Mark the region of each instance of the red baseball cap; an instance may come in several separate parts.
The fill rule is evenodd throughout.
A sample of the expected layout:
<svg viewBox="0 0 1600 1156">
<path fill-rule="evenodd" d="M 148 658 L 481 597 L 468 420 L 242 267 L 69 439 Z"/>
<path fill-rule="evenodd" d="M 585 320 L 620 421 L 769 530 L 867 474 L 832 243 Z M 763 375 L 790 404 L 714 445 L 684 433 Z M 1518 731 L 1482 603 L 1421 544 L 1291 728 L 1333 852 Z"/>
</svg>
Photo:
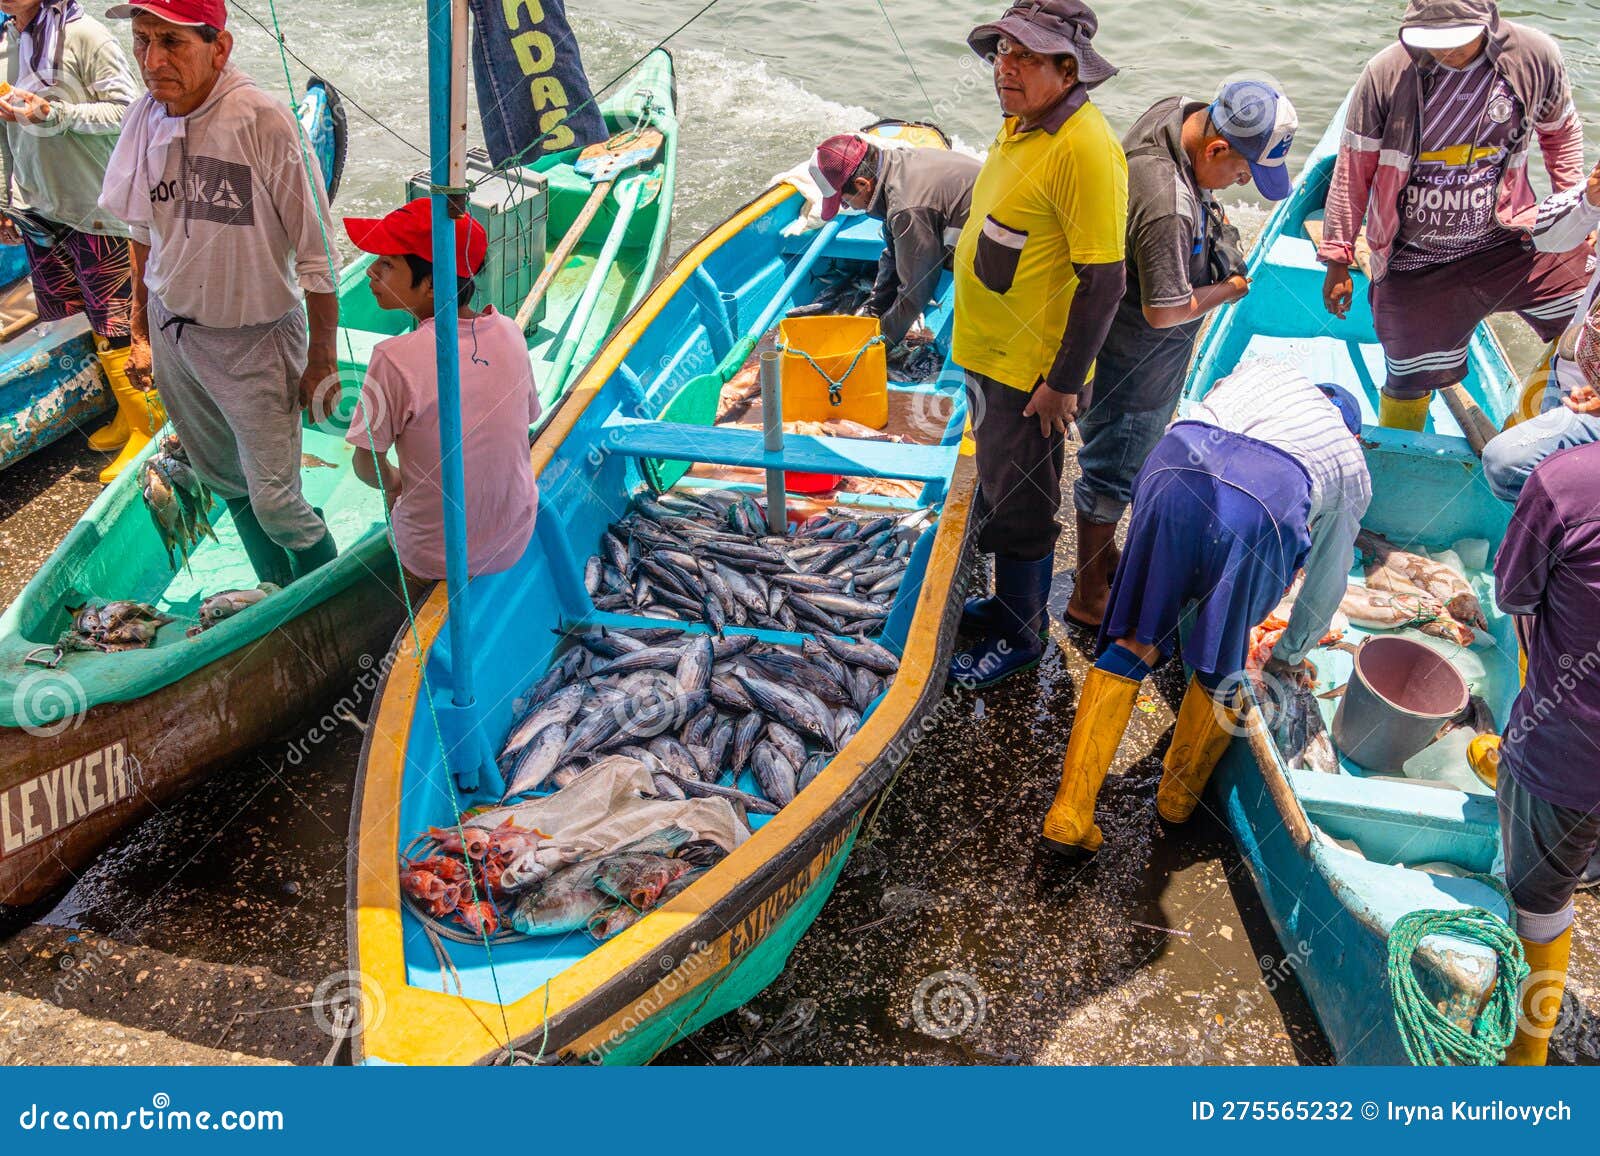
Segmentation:
<svg viewBox="0 0 1600 1156">
<path fill-rule="evenodd" d="M 117 4 L 106 11 L 107 18 L 132 18 L 137 12 L 144 11 L 170 23 L 187 26 L 209 25 L 222 30 L 226 24 L 226 0 L 137 0 L 131 3 Z"/>
<path fill-rule="evenodd" d="M 432 261 L 431 202 L 426 198 L 418 198 L 380 218 L 344 218 L 343 223 L 352 242 L 363 252 L 390 256 L 411 255 Z M 482 268 L 487 256 L 488 237 L 486 229 L 470 215 L 456 220 L 456 273 L 461 277 L 473 276 Z"/>
<path fill-rule="evenodd" d="M 844 188 L 871 146 L 861 137 L 850 134 L 841 134 L 828 138 L 819 145 L 809 164 L 810 175 L 824 197 L 820 211 L 821 220 L 829 221 L 838 213 Z"/>
</svg>

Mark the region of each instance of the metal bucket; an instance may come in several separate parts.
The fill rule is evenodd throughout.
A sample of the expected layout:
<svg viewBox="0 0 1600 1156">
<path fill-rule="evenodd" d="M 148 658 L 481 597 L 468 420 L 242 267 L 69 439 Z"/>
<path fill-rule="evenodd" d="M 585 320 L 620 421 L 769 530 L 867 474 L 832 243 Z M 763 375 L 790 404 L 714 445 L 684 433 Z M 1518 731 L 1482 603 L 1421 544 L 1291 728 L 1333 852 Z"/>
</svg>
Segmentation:
<svg viewBox="0 0 1600 1156">
<path fill-rule="evenodd" d="M 1333 720 L 1333 738 L 1339 750 L 1355 762 L 1373 771 L 1395 772 L 1433 740 L 1442 724 L 1466 707 L 1470 693 L 1463 677 L 1444 656 L 1424 644 L 1399 636 L 1368 637 L 1355 655 L 1353 672 Z"/>
</svg>

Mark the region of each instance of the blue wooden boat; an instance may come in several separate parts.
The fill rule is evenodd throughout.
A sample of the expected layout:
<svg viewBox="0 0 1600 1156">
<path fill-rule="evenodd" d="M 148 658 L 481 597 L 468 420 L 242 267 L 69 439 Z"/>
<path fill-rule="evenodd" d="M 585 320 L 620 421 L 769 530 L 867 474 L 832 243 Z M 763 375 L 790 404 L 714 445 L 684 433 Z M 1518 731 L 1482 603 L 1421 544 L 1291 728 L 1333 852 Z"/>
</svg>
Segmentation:
<svg viewBox="0 0 1600 1156">
<path fill-rule="evenodd" d="M 0 337 L 0 470 L 81 427 L 87 433 L 112 404 L 87 318 L 81 314 L 55 322 L 18 323 Z M 319 78 L 311 78 L 297 111 L 326 179 L 331 200 L 336 193 L 343 170 L 347 146 L 346 120 L 337 91 Z M 22 246 L 0 246 L 0 297 L 6 301 L 8 314 L 31 311 L 31 294 L 25 289 L 29 270 Z"/>
<path fill-rule="evenodd" d="M 773 980 L 833 888 L 870 802 L 888 784 L 940 694 L 958 617 L 953 594 L 965 548 L 976 473 L 962 437 L 966 414 L 959 372 L 917 386 L 890 382 L 901 403 L 939 416 L 922 444 L 789 435 L 780 454 L 765 453 L 760 431 L 716 427 L 702 403 L 708 373 L 711 399 L 777 318 L 819 292 L 808 272 L 819 258 L 868 270 L 883 246 L 880 224 L 864 217 L 799 236 L 784 235 L 803 205 L 799 194 L 781 185 L 741 209 L 687 252 L 596 358 L 563 411 L 532 447 L 541 507 L 534 544 L 512 570 L 472 581 L 472 654 L 450 654 L 445 591 L 437 589 L 419 614 L 420 657 L 402 634 L 369 729 L 354 815 L 349 910 L 350 959 L 366 993 L 355 1058 L 370 1064 L 497 1063 L 515 1058 L 637 1064 L 744 1002 Z M 582 932 L 493 943 L 438 941 L 401 900 L 398 858 L 415 833 L 452 822 L 465 802 L 445 768 L 430 704 L 445 701 L 451 662 L 471 662 L 482 725 L 497 745 L 512 723 L 513 700 L 550 668 L 554 638 L 591 627 L 663 625 L 663 621 L 597 611 L 585 588 L 584 562 L 632 494 L 678 472 L 657 469 L 659 460 L 912 480 L 914 497 L 857 496 L 863 504 L 931 512 L 879 641 L 900 655 L 900 673 L 868 711 L 863 726 L 810 785 L 688 890 L 599 946 Z M 928 320 L 947 350 L 953 292 L 947 275 Z M 760 486 L 692 474 L 676 482 L 681 490 Z M 806 635 L 728 627 L 728 631 L 795 643 Z"/>
<path fill-rule="evenodd" d="M 1404 775 L 1375 775 L 1342 758 L 1338 775 L 1289 768 L 1267 731 L 1263 702 L 1255 700 L 1246 713 L 1248 735 L 1235 739 L 1214 776 L 1211 800 L 1232 829 L 1282 943 L 1283 958 L 1301 982 L 1341 1063 L 1405 1064 L 1387 979 L 1388 934 L 1398 918 L 1413 910 L 1479 907 L 1507 916 L 1505 893 L 1489 877 L 1500 845 L 1495 800 L 1468 768 L 1460 746 L 1445 740 L 1407 762 Z M 1322 211 L 1333 170 L 1343 110 L 1305 164 L 1293 195 L 1275 209 L 1250 259 L 1251 293 L 1220 313 L 1206 335 L 1185 388 L 1186 402 L 1197 400 L 1242 362 L 1266 356 L 1295 363 L 1314 381 L 1336 382 L 1360 397 L 1367 426 L 1363 439 L 1375 495 L 1363 525 L 1404 547 L 1442 548 L 1467 538 L 1490 543 L 1489 561 L 1467 574 L 1479 591 L 1492 591 L 1492 547 L 1504 535 L 1510 509 L 1491 494 L 1460 427 L 1437 396 L 1422 434 L 1377 428 L 1376 407 L 1385 372 L 1361 273 L 1352 269 L 1357 291 L 1346 319 L 1326 314 L 1320 297 L 1324 274 L 1305 226 Z M 1495 957 L 1487 948 L 1452 936 L 1426 938 L 1414 960 L 1426 992 L 1463 1021 L 1476 1014 L 1496 981 Z M 1482 596 L 1495 645 L 1467 649 L 1410 631 L 1404 632 L 1445 652 L 1503 724 L 1518 687 L 1513 626 Z M 1485 325 L 1472 338 L 1466 390 L 1498 427 L 1517 403 L 1516 381 L 1503 349 Z M 1344 685 L 1351 675 L 1352 657 L 1342 650 L 1320 649 L 1311 656 L 1321 675 L 1318 690 Z M 1336 703 L 1320 700 L 1330 725 Z"/>
</svg>

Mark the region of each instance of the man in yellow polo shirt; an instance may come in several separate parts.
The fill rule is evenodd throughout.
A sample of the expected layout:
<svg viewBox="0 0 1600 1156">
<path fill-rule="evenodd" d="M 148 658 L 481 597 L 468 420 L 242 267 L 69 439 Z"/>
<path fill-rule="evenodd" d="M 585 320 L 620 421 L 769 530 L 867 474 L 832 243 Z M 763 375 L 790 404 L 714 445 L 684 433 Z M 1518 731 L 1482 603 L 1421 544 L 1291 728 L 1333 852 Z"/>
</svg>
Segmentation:
<svg viewBox="0 0 1600 1156">
<path fill-rule="evenodd" d="M 995 554 L 995 594 L 966 604 L 962 629 L 982 638 L 955 656 L 950 677 L 969 687 L 986 686 L 1037 664 L 1043 654 L 1066 436 L 1124 289 L 1127 165 L 1117 136 L 1087 94 L 1117 71 L 1090 46 L 1098 20 L 1080 0 L 1036 0 L 1011 7 L 999 21 L 975 28 L 967 43 L 993 64 L 996 92 L 1006 118 L 974 186 L 969 217 L 956 248 L 953 360 L 966 371 L 980 482 L 979 550 Z"/>
</svg>

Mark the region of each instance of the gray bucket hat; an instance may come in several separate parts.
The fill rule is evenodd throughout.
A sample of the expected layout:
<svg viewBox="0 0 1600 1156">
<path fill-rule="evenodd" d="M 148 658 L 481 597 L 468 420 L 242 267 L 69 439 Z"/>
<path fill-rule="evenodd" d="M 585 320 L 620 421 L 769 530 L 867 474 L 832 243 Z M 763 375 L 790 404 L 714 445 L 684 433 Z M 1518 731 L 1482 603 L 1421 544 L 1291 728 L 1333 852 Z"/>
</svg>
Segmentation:
<svg viewBox="0 0 1600 1156">
<path fill-rule="evenodd" d="M 1099 23 L 1093 11 L 1080 0 L 1027 0 L 1009 8 L 999 20 L 976 27 L 968 36 L 967 44 L 984 59 L 993 58 L 999 38 L 1003 35 L 1035 53 L 1054 56 L 1067 55 L 1077 59 L 1079 81 L 1090 89 L 1116 74 L 1118 70 L 1092 47 L 1091 42 Z"/>
<path fill-rule="evenodd" d="M 1450 49 L 1466 45 L 1487 31 L 1492 35 L 1498 28 L 1499 18 L 1497 4 L 1492 0 L 1410 0 L 1401 22 L 1400 38 L 1407 46 L 1417 50 L 1434 49 Z"/>
</svg>

